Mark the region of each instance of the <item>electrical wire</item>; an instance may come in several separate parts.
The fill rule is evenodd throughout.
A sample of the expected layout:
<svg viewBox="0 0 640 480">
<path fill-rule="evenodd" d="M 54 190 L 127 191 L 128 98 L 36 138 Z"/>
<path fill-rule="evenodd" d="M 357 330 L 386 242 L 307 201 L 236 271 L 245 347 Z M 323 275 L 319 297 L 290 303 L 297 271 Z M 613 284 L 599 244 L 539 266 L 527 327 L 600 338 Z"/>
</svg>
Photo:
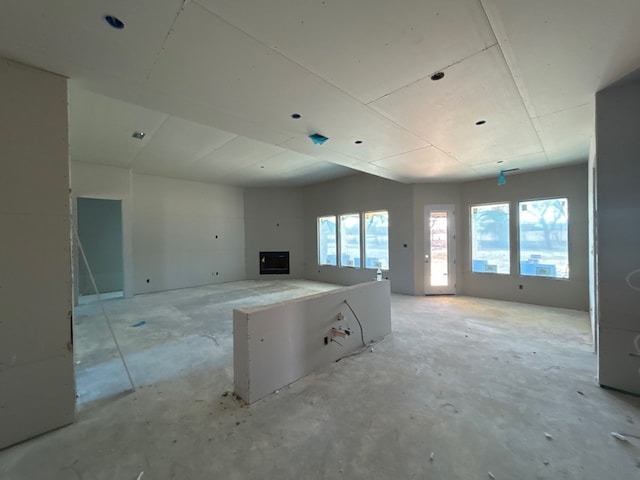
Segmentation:
<svg viewBox="0 0 640 480">
<path fill-rule="evenodd" d="M 361 335 L 361 339 L 364 347 L 368 346 L 367 345 L 364 339 L 363 327 L 357 315 L 351 306 L 345 298 L 344 303 L 346 304 L 353 314 L 359 326 Z"/>
</svg>

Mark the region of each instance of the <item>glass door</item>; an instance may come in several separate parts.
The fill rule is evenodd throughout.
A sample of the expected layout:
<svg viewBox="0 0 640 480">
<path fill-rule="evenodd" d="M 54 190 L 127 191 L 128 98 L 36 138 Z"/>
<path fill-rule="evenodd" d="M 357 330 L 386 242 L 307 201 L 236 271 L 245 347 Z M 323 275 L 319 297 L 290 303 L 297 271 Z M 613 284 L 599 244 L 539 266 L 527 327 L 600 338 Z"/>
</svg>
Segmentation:
<svg viewBox="0 0 640 480">
<path fill-rule="evenodd" d="M 425 294 L 429 295 L 438 294 L 455 294 L 455 213 L 453 204 L 443 206 L 425 206 L 425 252 L 424 256 Z"/>
</svg>

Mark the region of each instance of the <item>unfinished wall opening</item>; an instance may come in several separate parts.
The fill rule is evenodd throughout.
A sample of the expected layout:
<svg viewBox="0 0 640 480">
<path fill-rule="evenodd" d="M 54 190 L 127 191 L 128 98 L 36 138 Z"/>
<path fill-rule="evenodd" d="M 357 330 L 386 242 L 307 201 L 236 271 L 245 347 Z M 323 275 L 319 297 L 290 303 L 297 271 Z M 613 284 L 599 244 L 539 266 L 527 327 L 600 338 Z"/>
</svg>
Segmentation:
<svg viewBox="0 0 640 480">
<path fill-rule="evenodd" d="M 98 290 L 102 299 L 123 297 L 124 287 L 123 248 L 122 206 L 122 200 L 87 198 L 77 198 L 77 212 L 78 234 L 81 243 Z M 78 303 L 86 303 L 95 300 L 96 292 L 84 261 L 78 261 Z"/>
</svg>

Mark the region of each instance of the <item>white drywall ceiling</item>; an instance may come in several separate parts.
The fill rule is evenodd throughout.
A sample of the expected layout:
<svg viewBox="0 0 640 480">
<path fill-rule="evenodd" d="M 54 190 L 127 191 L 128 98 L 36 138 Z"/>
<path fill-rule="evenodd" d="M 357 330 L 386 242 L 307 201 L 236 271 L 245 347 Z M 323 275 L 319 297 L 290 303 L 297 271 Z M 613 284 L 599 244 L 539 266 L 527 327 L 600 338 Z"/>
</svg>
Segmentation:
<svg viewBox="0 0 640 480">
<path fill-rule="evenodd" d="M 70 77 L 70 131 L 72 160 L 131 168 L 136 172 L 210 182 L 257 186 L 303 185 L 362 171 L 405 182 L 459 181 L 497 175 L 501 169 L 518 168 L 525 171 L 586 161 L 593 130 L 594 92 L 640 67 L 640 3 L 636 0 L 542 0 L 531 2 L 504 0 L 348 0 L 244 0 L 116 0 L 105 2 L 30 0 L 6 0 L 0 18 L 0 55 Z M 125 21 L 125 30 L 110 29 L 102 18 L 109 13 Z M 331 139 L 323 146 L 312 145 L 307 136 L 318 131 Z M 143 141 L 130 138 L 135 130 L 147 133 Z M 429 77 L 439 70 L 446 76 L 436 83 Z M 302 119 L 292 120 L 291 113 L 301 113 Z"/>
</svg>

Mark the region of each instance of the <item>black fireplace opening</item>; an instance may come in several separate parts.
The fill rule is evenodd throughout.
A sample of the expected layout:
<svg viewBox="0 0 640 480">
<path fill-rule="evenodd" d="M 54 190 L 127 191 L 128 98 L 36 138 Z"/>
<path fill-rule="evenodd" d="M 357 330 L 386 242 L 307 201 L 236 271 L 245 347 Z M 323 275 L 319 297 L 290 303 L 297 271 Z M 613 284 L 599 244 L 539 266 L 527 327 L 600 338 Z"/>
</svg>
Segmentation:
<svg viewBox="0 0 640 480">
<path fill-rule="evenodd" d="M 290 274 L 289 255 L 289 251 L 266 251 L 264 252 L 260 252 L 260 274 Z"/>
</svg>

